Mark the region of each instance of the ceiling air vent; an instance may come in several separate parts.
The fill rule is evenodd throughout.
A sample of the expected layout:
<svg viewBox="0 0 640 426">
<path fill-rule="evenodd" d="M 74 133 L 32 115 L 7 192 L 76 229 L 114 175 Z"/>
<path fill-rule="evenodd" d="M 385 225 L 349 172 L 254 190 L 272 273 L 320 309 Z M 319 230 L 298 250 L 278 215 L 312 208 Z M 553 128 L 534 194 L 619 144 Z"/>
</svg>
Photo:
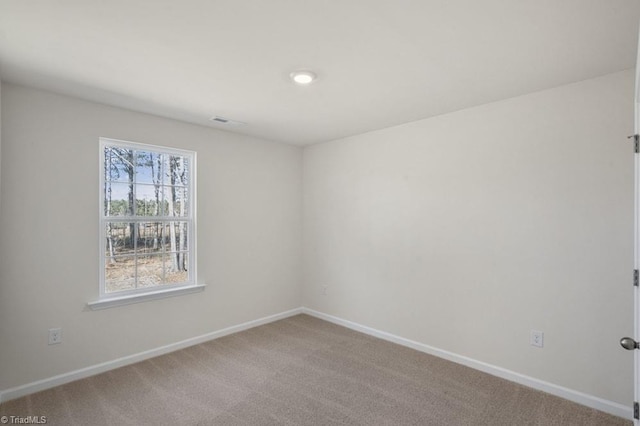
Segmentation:
<svg viewBox="0 0 640 426">
<path fill-rule="evenodd" d="M 236 126 L 245 125 L 246 123 L 234 120 L 219 116 L 218 117 L 217 115 L 210 118 L 210 121 L 221 124 L 228 125 L 232 125 Z"/>
</svg>

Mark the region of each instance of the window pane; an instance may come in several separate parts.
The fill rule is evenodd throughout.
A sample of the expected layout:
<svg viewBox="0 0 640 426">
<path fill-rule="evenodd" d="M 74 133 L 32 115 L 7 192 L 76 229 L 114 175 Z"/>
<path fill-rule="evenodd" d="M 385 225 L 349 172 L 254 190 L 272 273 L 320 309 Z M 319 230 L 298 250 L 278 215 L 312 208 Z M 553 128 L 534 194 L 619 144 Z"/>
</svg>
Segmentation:
<svg viewBox="0 0 640 426">
<path fill-rule="evenodd" d="M 162 173 L 163 155 L 159 153 L 150 151 L 137 151 L 136 174 L 136 183 L 156 184 L 159 185 L 162 183 Z"/>
<path fill-rule="evenodd" d="M 188 232 L 189 231 L 187 222 L 179 221 L 171 221 L 165 223 L 164 235 L 165 251 L 186 251 L 189 249 Z"/>
<path fill-rule="evenodd" d="M 155 187 L 154 185 L 138 184 L 136 186 L 136 216 L 158 216 L 162 214 L 160 201 L 162 196 L 160 192 L 160 187 Z"/>
<path fill-rule="evenodd" d="M 176 253 L 169 253 L 165 255 L 166 280 L 167 284 L 175 284 L 187 282 L 189 278 L 188 267 L 189 267 L 188 260 L 188 253 L 184 252 L 178 252 Z"/>
<path fill-rule="evenodd" d="M 189 249 L 188 232 L 188 222 L 176 222 L 176 245 L 178 251 L 186 251 Z"/>
<path fill-rule="evenodd" d="M 164 274 L 163 265 L 163 255 L 143 255 L 137 257 L 138 288 L 145 288 L 157 286 L 163 284 L 164 280 L 163 278 Z"/>
<path fill-rule="evenodd" d="M 189 232 L 192 232 L 191 204 L 192 167 L 196 167 L 190 151 L 157 148 L 133 143 L 125 146 L 120 141 L 108 146 L 109 139 L 102 139 L 105 160 L 100 171 L 104 179 L 104 185 L 101 189 L 104 203 L 103 208 L 102 253 L 105 270 L 104 288 L 106 293 L 114 293 L 142 288 L 151 289 L 157 286 L 189 283 L 193 278 L 189 270 Z"/>
<path fill-rule="evenodd" d="M 135 258 L 132 256 L 127 256 L 125 257 L 118 257 L 114 258 L 110 257 L 106 257 L 105 272 L 105 292 L 110 293 L 120 291 L 130 290 L 135 288 Z"/>
<path fill-rule="evenodd" d="M 112 146 L 107 146 L 104 151 L 105 159 L 104 169 L 105 181 L 120 182 L 132 182 L 134 177 L 133 150 Z"/>
<path fill-rule="evenodd" d="M 104 203 L 105 213 L 106 216 L 122 216 L 133 215 L 132 206 L 129 202 L 129 199 L 132 188 L 129 184 L 105 182 L 104 192 L 105 191 L 104 195 L 105 199 Z"/>
<path fill-rule="evenodd" d="M 105 255 L 110 256 L 128 254 L 134 254 L 134 240 L 131 235 L 134 235 L 135 224 L 127 222 L 110 222 L 106 224 L 106 230 L 105 234 L 106 238 L 105 251 L 106 249 Z"/>
<path fill-rule="evenodd" d="M 167 242 L 165 238 L 167 228 L 164 223 L 154 222 L 141 222 L 137 224 L 137 253 L 159 253 L 163 251 Z"/>
<path fill-rule="evenodd" d="M 175 185 L 184 186 L 188 185 L 191 171 L 190 170 L 191 165 L 188 157 L 172 155 L 166 155 L 164 165 L 164 185 Z"/>
<path fill-rule="evenodd" d="M 176 197 L 176 211 L 179 213 L 175 215 L 181 217 L 185 217 L 190 214 L 189 209 L 189 199 L 188 197 L 189 193 L 188 188 L 184 187 L 175 187 Z"/>
<path fill-rule="evenodd" d="M 188 189 L 184 187 L 172 187 L 167 186 L 163 187 L 164 197 L 164 215 L 172 217 L 186 217 L 189 215 L 188 194 Z"/>
</svg>

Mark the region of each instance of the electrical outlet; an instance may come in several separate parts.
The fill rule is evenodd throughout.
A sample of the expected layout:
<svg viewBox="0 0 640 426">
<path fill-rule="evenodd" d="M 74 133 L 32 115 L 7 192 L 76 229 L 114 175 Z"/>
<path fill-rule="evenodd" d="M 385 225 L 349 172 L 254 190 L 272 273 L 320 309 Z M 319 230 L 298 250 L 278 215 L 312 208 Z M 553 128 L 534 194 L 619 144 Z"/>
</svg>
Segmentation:
<svg viewBox="0 0 640 426">
<path fill-rule="evenodd" d="M 327 285 L 323 285 L 321 289 L 321 293 L 324 297 L 325 296 L 327 295 L 327 291 L 328 287 Z"/>
<path fill-rule="evenodd" d="M 544 346 L 544 335 L 543 331 L 531 330 L 530 337 L 530 345 L 533 346 L 541 348 Z"/>
<path fill-rule="evenodd" d="M 53 329 L 49 329 L 49 335 L 48 344 L 51 345 L 58 344 L 62 342 L 62 335 L 61 328 L 51 328 Z"/>
</svg>

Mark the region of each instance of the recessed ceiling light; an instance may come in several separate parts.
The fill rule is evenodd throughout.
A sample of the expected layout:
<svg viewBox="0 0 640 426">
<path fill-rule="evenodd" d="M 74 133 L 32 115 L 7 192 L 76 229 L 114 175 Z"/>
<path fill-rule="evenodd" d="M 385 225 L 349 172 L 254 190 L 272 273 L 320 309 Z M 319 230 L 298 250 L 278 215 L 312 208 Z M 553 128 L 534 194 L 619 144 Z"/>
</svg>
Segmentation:
<svg viewBox="0 0 640 426">
<path fill-rule="evenodd" d="M 311 84 L 315 79 L 316 81 L 317 76 L 314 72 L 306 70 L 299 70 L 291 73 L 290 76 L 294 83 L 301 85 L 307 85 Z"/>
</svg>

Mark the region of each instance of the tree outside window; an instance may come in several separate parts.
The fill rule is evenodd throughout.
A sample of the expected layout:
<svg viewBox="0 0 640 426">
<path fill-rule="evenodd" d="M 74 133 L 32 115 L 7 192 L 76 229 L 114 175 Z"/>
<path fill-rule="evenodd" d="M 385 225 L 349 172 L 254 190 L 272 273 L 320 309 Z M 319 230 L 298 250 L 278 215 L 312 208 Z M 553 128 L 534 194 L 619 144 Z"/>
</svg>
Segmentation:
<svg viewBox="0 0 640 426">
<path fill-rule="evenodd" d="M 194 152 L 101 138 L 102 175 L 101 180 L 101 254 L 103 269 L 101 273 L 101 296 L 105 297 L 154 291 L 160 288 L 195 285 L 194 231 L 194 184 L 195 156 Z"/>
</svg>

